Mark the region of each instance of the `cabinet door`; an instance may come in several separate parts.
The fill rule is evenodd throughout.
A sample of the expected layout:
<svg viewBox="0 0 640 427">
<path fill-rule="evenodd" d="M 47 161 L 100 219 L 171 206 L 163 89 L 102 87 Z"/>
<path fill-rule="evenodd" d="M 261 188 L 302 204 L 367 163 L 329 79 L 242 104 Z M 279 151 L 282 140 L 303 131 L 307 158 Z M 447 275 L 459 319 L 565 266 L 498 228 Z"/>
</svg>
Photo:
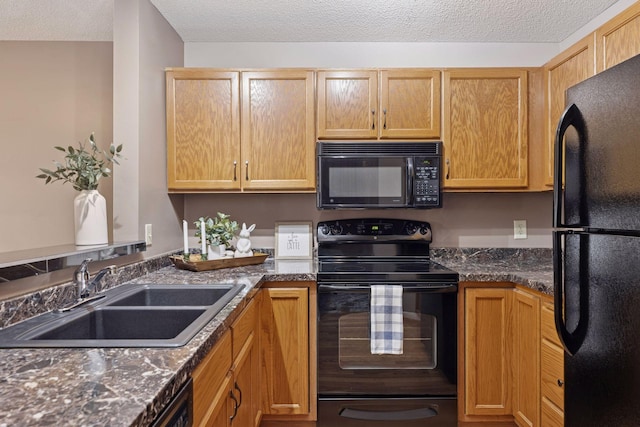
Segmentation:
<svg viewBox="0 0 640 427">
<path fill-rule="evenodd" d="M 233 354 L 234 360 L 232 370 L 234 374 L 234 395 L 239 401 L 237 413 L 233 420 L 232 425 L 244 427 L 258 427 L 261 419 L 260 396 L 260 373 L 259 350 L 259 312 L 260 304 L 258 295 L 250 302 L 241 315 L 232 326 L 233 342 Z"/>
<path fill-rule="evenodd" d="M 233 163 L 239 161 L 240 145 L 239 78 L 239 73 L 196 69 L 174 69 L 166 71 L 167 154 L 168 191 L 190 191 L 240 188 L 240 180 Z"/>
<path fill-rule="evenodd" d="M 244 190 L 308 190 L 312 192 L 315 188 L 314 75 L 312 71 L 299 70 L 283 71 L 242 72 L 242 118 L 241 161 L 238 169 Z"/>
<path fill-rule="evenodd" d="M 318 119 L 317 134 L 320 139 L 341 139 L 357 138 L 376 139 L 378 135 L 378 92 L 377 71 L 364 70 L 360 71 L 354 70 L 350 71 L 318 71 L 317 76 Z"/>
<path fill-rule="evenodd" d="M 257 407 L 256 400 L 259 399 L 259 393 L 257 388 L 260 381 L 258 370 L 258 349 L 255 343 L 253 332 L 245 342 L 234 362 L 233 373 L 234 377 L 233 394 L 237 401 L 235 412 L 231 421 L 231 426 L 246 427 L 255 427 L 259 425 L 260 418 L 256 412 Z"/>
<path fill-rule="evenodd" d="M 465 290 L 464 321 L 465 325 L 464 348 L 464 415 L 512 415 L 511 389 L 512 343 L 511 339 L 512 289 L 500 288 L 470 288 Z"/>
<path fill-rule="evenodd" d="M 554 157 L 555 135 L 560 117 L 566 108 L 565 95 L 567 89 L 593 75 L 595 71 L 594 66 L 594 50 L 593 35 L 586 37 L 566 51 L 549 62 L 544 66 L 546 99 L 545 108 L 546 137 L 544 170 L 544 183 L 549 186 L 553 186 L 554 168 Z"/>
<path fill-rule="evenodd" d="M 228 372 L 222 384 L 209 404 L 210 408 L 205 419 L 199 424 L 194 423 L 194 426 L 209 427 L 230 427 L 232 418 L 234 411 L 233 401 L 230 397 L 230 393 L 232 385 L 232 373 Z"/>
<path fill-rule="evenodd" d="M 615 65 L 640 53 L 640 3 L 636 3 L 600 27 L 596 32 L 596 49 L 597 57 L 596 62 L 597 72 L 603 71 Z"/>
<path fill-rule="evenodd" d="M 514 352 L 513 356 L 514 376 L 514 416 L 519 426 L 526 426 L 533 427 L 539 425 L 540 399 L 540 298 L 532 293 L 516 290 L 514 294 L 514 325 L 513 334 Z"/>
<path fill-rule="evenodd" d="M 381 138 L 439 138 L 441 113 L 440 106 L 440 72 L 432 70 L 382 70 L 380 74 L 380 110 L 378 126 Z"/>
<path fill-rule="evenodd" d="M 227 399 L 230 381 L 229 372 L 231 367 L 232 357 L 232 351 L 231 347 L 232 343 L 231 332 L 226 332 L 219 341 L 194 371 L 192 375 L 193 381 L 193 400 L 194 426 L 214 425 L 219 426 L 221 424 L 213 424 L 213 419 L 218 417 L 219 412 L 227 409 L 221 409 L 224 405 L 228 405 Z"/>
<path fill-rule="evenodd" d="M 444 138 L 445 188 L 454 189 L 458 188 L 481 189 L 520 188 L 528 186 L 528 154 L 527 117 L 528 87 L 526 70 L 513 69 L 466 69 L 444 71 Z"/>
<path fill-rule="evenodd" d="M 263 368 L 262 373 L 262 382 L 263 410 L 264 414 L 281 415 L 308 414 L 310 410 L 309 314 L 308 288 L 265 288 L 263 292 L 263 304 L 261 310 L 261 347 Z"/>
</svg>

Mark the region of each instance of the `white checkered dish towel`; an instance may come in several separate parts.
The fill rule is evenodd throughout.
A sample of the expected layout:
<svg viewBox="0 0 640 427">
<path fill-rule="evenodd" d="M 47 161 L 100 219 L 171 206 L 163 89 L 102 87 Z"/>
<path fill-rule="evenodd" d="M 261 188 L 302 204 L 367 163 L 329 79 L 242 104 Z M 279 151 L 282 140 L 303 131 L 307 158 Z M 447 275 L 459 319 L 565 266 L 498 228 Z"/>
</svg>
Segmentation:
<svg viewBox="0 0 640 427">
<path fill-rule="evenodd" d="M 371 336 L 370 340 L 371 348 L 371 354 L 403 354 L 403 318 L 402 295 L 402 285 L 371 285 L 371 302 L 370 306 L 371 316 Z"/>
</svg>

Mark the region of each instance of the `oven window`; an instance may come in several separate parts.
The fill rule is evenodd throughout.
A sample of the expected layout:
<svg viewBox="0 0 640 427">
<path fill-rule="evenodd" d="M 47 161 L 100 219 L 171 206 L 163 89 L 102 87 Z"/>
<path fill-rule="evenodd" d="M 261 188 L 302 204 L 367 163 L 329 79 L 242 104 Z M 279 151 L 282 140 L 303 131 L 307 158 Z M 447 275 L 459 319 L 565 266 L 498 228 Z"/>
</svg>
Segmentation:
<svg viewBox="0 0 640 427">
<path fill-rule="evenodd" d="M 387 355 L 371 354 L 370 339 L 370 313 L 357 313 L 345 314 L 340 317 L 338 323 L 339 354 L 338 359 L 340 368 L 345 369 L 434 369 L 437 364 L 437 321 L 435 317 L 429 314 L 404 312 L 403 319 L 403 355 Z"/>
</svg>

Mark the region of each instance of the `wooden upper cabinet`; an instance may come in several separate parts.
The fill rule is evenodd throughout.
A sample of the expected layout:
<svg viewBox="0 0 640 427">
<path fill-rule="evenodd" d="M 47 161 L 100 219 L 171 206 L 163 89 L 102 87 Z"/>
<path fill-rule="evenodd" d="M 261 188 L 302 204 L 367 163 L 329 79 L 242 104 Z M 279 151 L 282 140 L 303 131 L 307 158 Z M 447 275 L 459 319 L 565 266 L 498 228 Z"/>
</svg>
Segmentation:
<svg viewBox="0 0 640 427">
<path fill-rule="evenodd" d="M 377 124 L 378 106 L 378 71 L 354 71 L 317 71 L 317 89 L 318 117 L 317 132 L 318 138 L 332 138 L 375 139 L 378 134 Z"/>
<path fill-rule="evenodd" d="M 523 188 L 528 186 L 528 126 L 527 113 L 528 93 L 527 70 L 502 68 L 500 69 L 464 69 L 448 70 L 444 72 L 444 172 L 445 176 L 444 187 L 450 189 L 488 189 Z"/>
<path fill-rule="evenodd" d="M 238 171 L 244 190 L 306 190 L 313 191 L 315 188 L 314 71 L 298 70 L 281 70 L 277 71 L 242 72 L 242 120 L 241 159 L 238 165 Z"/>
<path fill-rule="evenodd" d="M 594 61 L 594 40 L 593 35 L 589 35 L 550 61 L 544 66 L 546 99 L 545 106 L 545 119 L 546 137 L 544 163 L 544 183 L 549 186 L 553 186 L 555 149 L 555 136 L 559 120 L 566 107 L 566 101 L 565 97 L 567 89 L 595 74 Z"/>
<path fill-rule="evenodd" d="M 640 3 L 636 2 L 630 7 L 603 25 L 595 31 L 596 43 L 596 50 L 597 54 L 596 61 L 597 72 L 603 71 L 615 65 L 640 53 Z"/>
<path fill-rule="evenodd" d="M 167 154 L 168 184 L 169 191 L 191 191 L 221 189 L 240 189 L 240 181 L 233 179 L 233 161 L 237 158 L 240 146 L 239 73 L 235 72 L 195 69 L 169 69 L 166 73 Z"/>
<path fill-rule="evenodd" d="M 318 104 L 318 139 L 431 139 L 440 137 L 440 72 L 436 70 L 413 69 L 319 71 L 317 88 Z"/>
<path fill-rule="evenodd" d="M 378 127 L 380 138 L 438 138 L 440 134 L 440 72 L 432 70 L 412 70 L 386 70 L 380 71 L 380 110 Z"/>
</svg>

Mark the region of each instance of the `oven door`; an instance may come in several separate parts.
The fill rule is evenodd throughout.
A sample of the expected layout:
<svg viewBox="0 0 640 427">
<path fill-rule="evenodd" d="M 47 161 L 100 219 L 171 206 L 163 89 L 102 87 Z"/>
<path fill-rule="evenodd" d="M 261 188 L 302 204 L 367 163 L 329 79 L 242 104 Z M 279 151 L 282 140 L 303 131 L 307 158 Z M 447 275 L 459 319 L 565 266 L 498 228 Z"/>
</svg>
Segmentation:
<svg viewBox="0 0 640 427">
<path fill-rule="evenodd" d="M 341 208 L 372 208 L 407 207 L 411 205 L 411 191 L 412 159 L 405 157 L 341 157 L 319 156 L 318 161 L 317 206 L 322 209 Z"/>
<path fill-rule="evenodd" d="M 318 393 L 321 398 L 350 397 L 451 397 L 457 395 L 457 285 L 449 283 L 435 284 L 403 284 L 403 320 L 404 328 L 403 355 L 373 355 L 370 350 L 370 284 L 327 283 L 318 285 Z"/>
</svg>

